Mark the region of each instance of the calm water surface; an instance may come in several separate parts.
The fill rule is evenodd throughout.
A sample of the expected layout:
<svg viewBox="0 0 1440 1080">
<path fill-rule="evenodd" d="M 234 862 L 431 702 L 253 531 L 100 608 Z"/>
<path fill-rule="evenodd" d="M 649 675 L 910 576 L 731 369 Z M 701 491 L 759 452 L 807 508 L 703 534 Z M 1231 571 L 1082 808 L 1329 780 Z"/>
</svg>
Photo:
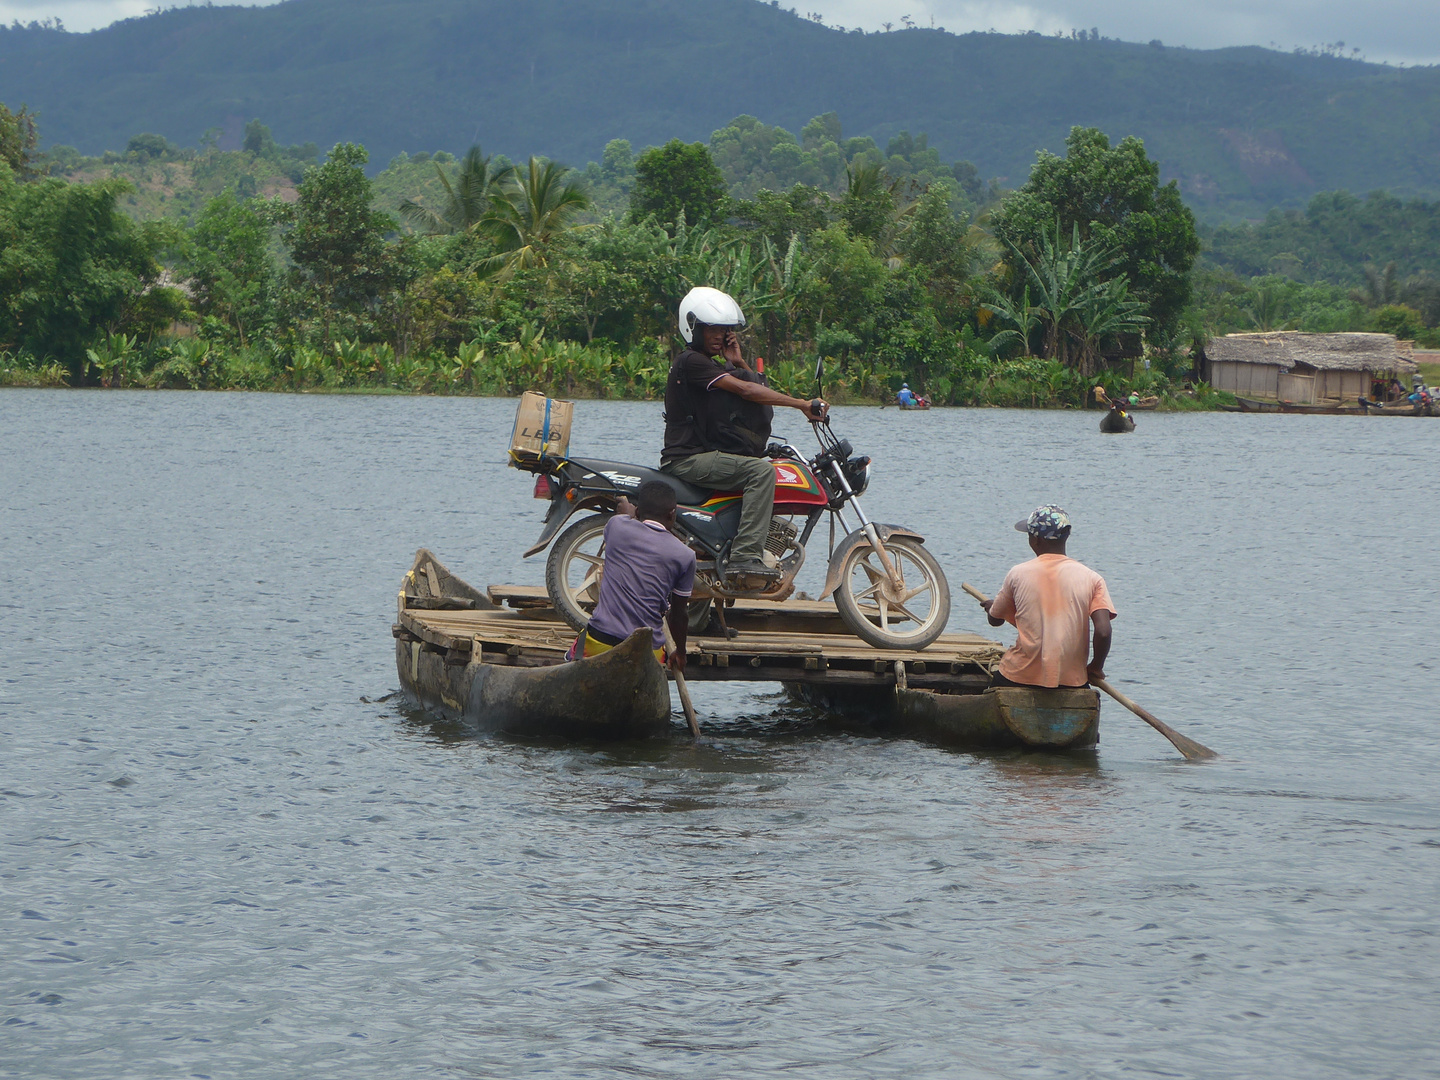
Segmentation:
<svg viewBox="0 0 1440 1080">
<path fill-rule="evenodd" d="M 1097 414 L 838 409 L 836 426 L 878 462 L 869 510 L 925 532 L 952 577 L 991 591 L 1027 549 L 1009 524 L 1040 502 L 1061 502 L 1076 521 L 1072 552 L 1106 575 L 1120 612 L 1110 673 L 1133 697 L 1225 757 L 1191 766 L 1141 722 L 1108 704 L 1094 757 L 985 756 L 822 732 L 772 692 L 697 686 L 706 738 L 599 749 L 468 739 L 378 698 L 397 687 L 389 629 L 397 581 L 422 543 L 473 582 L 540 583 L 542 567 L 517 557 L 541 527 L 527 477 L 501 467 L 513 402 L 218 394 L 0 391 L 0 1076 L 72 1078 L 269 1077 L 1440 1077 L 1440 816 L 1434 551 L 1440 423 L 1394 419 L 1144 414 L 1134 437 L 1100 437 Z M 652 462 L 659 442 L 659 404 L 580 403 L 575 451 Z M 957 587 L 953 628 L 986 629 Z"/>
</svg>

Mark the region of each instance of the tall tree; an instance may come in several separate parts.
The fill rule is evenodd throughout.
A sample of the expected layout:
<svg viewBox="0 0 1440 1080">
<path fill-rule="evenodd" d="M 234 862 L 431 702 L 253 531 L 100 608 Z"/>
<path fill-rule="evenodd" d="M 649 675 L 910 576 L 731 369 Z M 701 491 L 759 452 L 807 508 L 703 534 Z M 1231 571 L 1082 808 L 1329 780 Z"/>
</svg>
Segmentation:
<svg viewBox="0 0 1440 1080">
<path fill-rule="evenodd" d="M 221 321 L 244 347 L 267 320 L 273 319 L 275 267 L 268 251 L 276 215 L 274 206 L 261 200 L 238 200 L 228 190 L 206 204 L 190 233 L 190 245 L 184 268 L 198 313 Z"/>
<path fill-rule="evenodd" d="M 295 269 L 295 282 L 312 313 L 322 323 L 324 344 L 327 350 L 334 336 L 336 315 L 352 319 L 373 309 L 394 275 L 384 236 L 396 228 L 390 216 L 371 210 L 371 184 L 363 171 L 369 155 L 363 147 L 348 143 L 335 146 L 324 164 L 307 172 L 298 188 L 298 197 L 286 238 Z"/>
<path fill-rule="evenodd" d="M 649 148 L 635 162 L 636 180 L 630 201 L 630 213 L 636 222 L 651 214 L 672 233 L 681 217 L 690 225 L 703 227 L 723 219 L 728 205 L 727 189 L 723 175 L 703 143 L 686 144 L 677 138 L 662 146 Z"/>
<path fill-rule="evenodd" d="M 1099 129 L 1074 127 L 1067 140 L 1065 158 L 1041 152 L 1026 184 L 1007 198 L 992 216 L 992 228 L 997 238 L 1010 249 L 1031 256 L 1039 256 L 1043 237 L 1058 219 L 1064 232 L 1076 228 L 1081 239 L 1120 252 L 1115 270 L 1128 278 L 1134 297 L 1144 303 L 1151 328 L 1162 335 L 1173 331 L 1190 296 L 1189 272 L 1200 249 L 1193 215 L 1182 201 L 1175 181 L 1160 186 L 1158 165 L 1147 157 L 1142 141 L 1129 136 L 1114 147 Z"/>
<path fill-rule="evenodd" d="M 34 167 L 37 160 L 38 130 L 34 114 L 23 105 L 18 113 L 12 113 L 8 107 L 0 102 L 0 161 L 5 162 L 16 176 L 23 180 L 30 179 L 34 174 Z"/>
</svg>

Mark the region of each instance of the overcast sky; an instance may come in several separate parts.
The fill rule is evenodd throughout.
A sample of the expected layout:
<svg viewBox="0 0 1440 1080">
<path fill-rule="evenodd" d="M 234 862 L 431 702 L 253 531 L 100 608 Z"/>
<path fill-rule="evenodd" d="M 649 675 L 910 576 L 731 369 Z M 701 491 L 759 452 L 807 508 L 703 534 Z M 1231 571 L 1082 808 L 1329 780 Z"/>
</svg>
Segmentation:
<svg viewBox="0 0 1440 1080">
<path fill-rule="evenodd" d="M 1436 0 L 1370 0 L 1365 4 L 1333 0 L 999 0 L 781 0 L 782 6 L 821 13 L 827 24 L 878 30 L 887 21 L 899 29 L 903 15 L 920 25 L 937 25 L 954 32 L 994 29 L 1005 32 L 1035 30 L 1045 33 L 1095 27 L 1102 36 L 1142 42 L 1157 38 L 1169 44 L 1203 48 L 1249 44 L 1289 49 L 1345 42 L 1346 54 L 1357 47 L 1368 60 L 1411 63 L 1440 63 L 1440 21 Z M 70 30 L 88 30 L 162 6 L 172 6 L 162 0 L 0 0 L 0 20 L 60 18 Z"/>
</svg>

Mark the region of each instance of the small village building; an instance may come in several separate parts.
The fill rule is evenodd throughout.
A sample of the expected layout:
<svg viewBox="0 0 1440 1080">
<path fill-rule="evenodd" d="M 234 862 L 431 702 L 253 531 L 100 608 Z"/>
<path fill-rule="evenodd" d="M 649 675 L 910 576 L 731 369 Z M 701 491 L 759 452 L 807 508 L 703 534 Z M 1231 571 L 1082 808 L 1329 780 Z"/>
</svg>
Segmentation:
<svg viewBox="0 0 1440 1080">
<path fill-rule="evenodd" d="M 1410 356 L 1414 343 L 1398 341 L 1393 335 L 1374 333 L 1309 333 L 1296 330 L 1225 335 L 1211 340 L 1206 346 L 1200 374 L 1212 387 L 1242 396 L 1310 405 L 1353 403 L 1361 397 L 1386 397 L 1378 392 L 1394 377 L 1408 388 L 1410 377 L 1417 369 Z"/>
</svg>

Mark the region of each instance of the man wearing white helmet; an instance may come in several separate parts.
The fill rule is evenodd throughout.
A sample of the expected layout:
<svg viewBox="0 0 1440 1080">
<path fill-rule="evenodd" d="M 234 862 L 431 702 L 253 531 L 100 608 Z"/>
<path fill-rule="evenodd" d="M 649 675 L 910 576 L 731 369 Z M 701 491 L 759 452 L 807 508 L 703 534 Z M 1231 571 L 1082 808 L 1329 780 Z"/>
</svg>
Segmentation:
<svg viewBox="0 0 1440 1080">
<path fill-rule="evenodd" d="M 732 297 L 714 288 L 700 287 L 690 290 L 679 307 L 679 330 L 689 346 L 675 358 L 668 377 L 665 400 L 665 432 L 661 470 L 701 488 L 743 491 L 740 521 L 726 569 L 727 576 L 775 578 L 779 573 L 763 564 L 762 553 L 772 513 L 776 475 L 766 452 L 770 434 L 771 406 L 793 407 L 812 419 L 824 419 L 830 407 L 820 399 L 805 401 L 771 390 L 743 359 L 736 332 L 746 325 L 742 310 Z"/>
</svg>

